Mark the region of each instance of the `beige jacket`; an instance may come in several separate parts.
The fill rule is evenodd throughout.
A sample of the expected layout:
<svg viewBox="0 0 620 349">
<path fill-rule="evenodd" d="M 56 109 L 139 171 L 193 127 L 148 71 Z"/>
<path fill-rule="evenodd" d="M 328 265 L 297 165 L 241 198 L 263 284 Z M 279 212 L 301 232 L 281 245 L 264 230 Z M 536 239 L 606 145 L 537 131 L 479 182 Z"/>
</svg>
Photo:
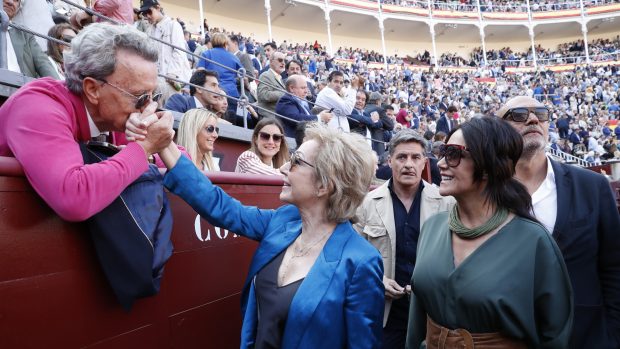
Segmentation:
<svg viewBox="0 0 620 349">
<path fill-rule="evenodd" d="M 362 204 L 357 211 L 358 222 L 354 224 L 354 228 L 366 239 L 379 250 L 383 258 L 384 266 L 384 278 L 394 279 L 395 275 L 395 268 L 396 238 L 392 198 L 388 187 L 389 181 L 367 194 Z M 431 216 L 440 212 L 447 211 L 451 208 L 455 201 L 452 197 L 444 197 L 440 195 L 437 187 L 424 181 L 424 188 L 421 195 L 420 218 L 420 230 L 425 221 Z M 386 299 L 384 311 L 384 317 L 383 326 L 386 325 L 391 305 L 391 299 Z"/>
</svg>

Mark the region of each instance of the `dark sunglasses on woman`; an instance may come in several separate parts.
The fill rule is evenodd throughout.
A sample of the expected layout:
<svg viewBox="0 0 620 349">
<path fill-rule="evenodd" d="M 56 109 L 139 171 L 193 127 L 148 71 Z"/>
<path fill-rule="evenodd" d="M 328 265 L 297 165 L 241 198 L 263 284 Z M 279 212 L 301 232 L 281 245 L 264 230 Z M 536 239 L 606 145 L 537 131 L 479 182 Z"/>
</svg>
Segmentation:
<svg viewBox="0 0 620 349">
<path fill-rule="evenodd" d="M 219 133 L 219 127 L 216 127 L 212 125 L 210 125 L 206 127 L 205 128 L 208 134 L 209 133 L 213 133 L 214 131 L 218 133 Z"/>
<path fill-rule="evenodd" d="M 469 150 L 465 146 L 453 144 L 442 144 L 439 149 L 439 160 L 445 158 L 446 164 L 450 167 L 457 167 L 460 163 L 465 154 L 464 153 Z"/>
<path fill-rule="evenodd" d="M 264 132 L 259 132 L 260 139 L 264 141 L 269 141 L 272 137 L 273 139 L 273 141 L 277 143 L 281 142 L 283 138 L 283 135 L 281 134 L 271 134 Z"/>
<path fill-rule="evenodd" d="M 541 122 L 549 121 L 549 112 L 548 108 L 544 107 L 535 107 L 533 108 L 521 107 L 509 109 L 504 115 L 503 118 L 504 119 L 516 122 L 525 122 L 529 117 L 530 113 L 534 114 Z"/>
</svg>

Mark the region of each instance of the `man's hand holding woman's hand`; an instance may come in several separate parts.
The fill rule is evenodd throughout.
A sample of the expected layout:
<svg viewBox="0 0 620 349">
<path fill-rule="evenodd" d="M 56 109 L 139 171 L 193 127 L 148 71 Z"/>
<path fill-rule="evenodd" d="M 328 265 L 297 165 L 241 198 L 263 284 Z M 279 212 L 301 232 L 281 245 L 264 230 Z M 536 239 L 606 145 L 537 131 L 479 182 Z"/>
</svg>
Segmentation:
<svg viewBox="0 0 620 349">
<path fill-rule="evenodd" d="M 171 112 L 155 112 L 158 105 L 156 102 L 152 102 L 140 113 L 132 113 L 126 123 L 126 136 L 129 141 L 135 141 L 142 146 L 148 156 L 160 152 L 168 146 L 172 142 L 174 135 L 173 124 L 174 120 Z"/>
</svg>

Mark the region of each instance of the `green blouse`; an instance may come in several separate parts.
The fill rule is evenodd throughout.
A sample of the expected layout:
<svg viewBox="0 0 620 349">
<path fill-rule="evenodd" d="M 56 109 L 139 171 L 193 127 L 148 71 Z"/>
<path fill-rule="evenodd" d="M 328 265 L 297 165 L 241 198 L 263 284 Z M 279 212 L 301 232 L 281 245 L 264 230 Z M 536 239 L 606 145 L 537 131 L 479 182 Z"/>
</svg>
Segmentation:
<svg viewBox="0 0 620 349">
<path fill-rule="evenodd" d="M 569 277 L 560 251 L 552 238 L 541 225 L 521 217 L 514 218 L 480 246 L 455 269 L 452 245 L 452 235 L 448 227 L 448 214 L 444 212 L 431 217 L 423 226 L 418 245 L 416 264 L 411 283 L 413 290 L 411 301 L 407 339 L 407 349 L 419 348 L 426 336 L 426 315 L 438 324 L 451 329 L 463 328 L 472 333 L 498 332 L 526 342 L 529 348 L 567 348 L 572 326 L 573 312 L 572 292 Z"/>
</svg>

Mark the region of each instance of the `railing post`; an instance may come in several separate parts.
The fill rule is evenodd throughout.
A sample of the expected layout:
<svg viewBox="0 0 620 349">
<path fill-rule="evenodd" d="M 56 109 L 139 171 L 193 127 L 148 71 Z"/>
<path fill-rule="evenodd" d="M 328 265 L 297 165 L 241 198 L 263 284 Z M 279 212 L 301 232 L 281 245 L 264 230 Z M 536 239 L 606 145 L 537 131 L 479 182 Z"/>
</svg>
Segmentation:
<svg viewBox="0 0 620 349">
<path fill-rule="evenodd" d="M 2 6 L 0 9 L 0 69 L 8 69 L 7 56 L 7 42 L 6 35 L 8 35 L 9 18 L 5 11 L 4 11 Z M 4 0 L 2 0 L 2 4 L 3 4 Z"/>
</svg>

